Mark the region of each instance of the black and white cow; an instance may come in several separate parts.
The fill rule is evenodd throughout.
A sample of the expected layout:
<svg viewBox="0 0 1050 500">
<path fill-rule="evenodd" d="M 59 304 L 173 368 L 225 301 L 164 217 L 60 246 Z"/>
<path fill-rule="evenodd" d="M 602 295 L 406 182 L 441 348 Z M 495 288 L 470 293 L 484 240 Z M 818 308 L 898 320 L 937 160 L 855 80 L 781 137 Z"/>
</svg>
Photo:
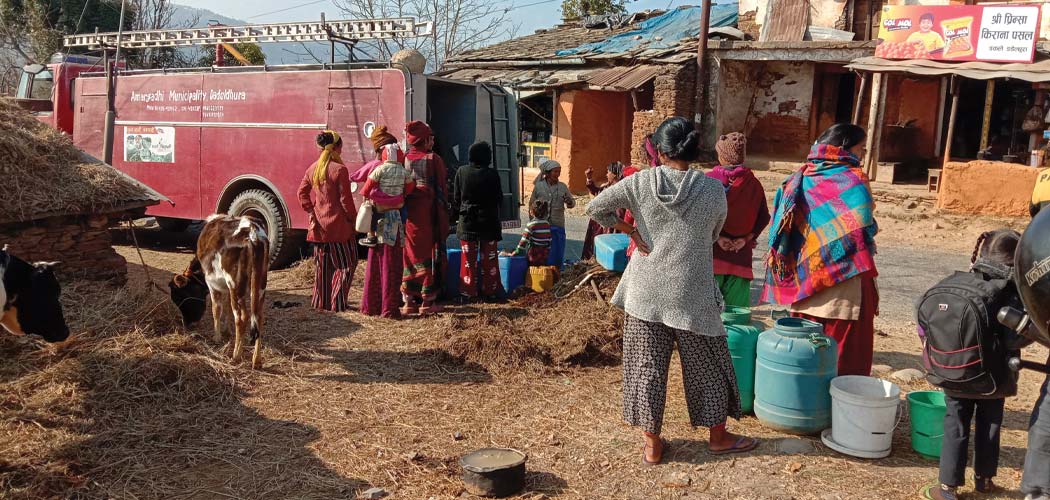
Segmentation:
<svg viewBox="0 0 1050 500">
<path fill-rule="evenodd" d="M 65 321 L 60 300 L 61 288 L 53 269 L 56 263 L 46 262 L 39 262 L 31 264 L 10 254 L 6 245 L 0 251 L 0 274 L 2 281 L 0 288 L 0 303 L 3 303 L 3 313 L 0 323 L 6 330 L 15 335 L 36 334 L 51 342 L 61 342 L 69 337 L 69 329 Z"/>
</svg>

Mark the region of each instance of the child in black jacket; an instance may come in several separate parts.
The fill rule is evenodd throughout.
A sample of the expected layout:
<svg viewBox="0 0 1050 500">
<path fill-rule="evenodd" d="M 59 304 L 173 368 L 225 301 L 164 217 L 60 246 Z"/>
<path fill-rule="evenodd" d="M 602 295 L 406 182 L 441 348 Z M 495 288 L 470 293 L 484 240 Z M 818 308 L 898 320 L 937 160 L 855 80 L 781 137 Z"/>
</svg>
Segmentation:
<svg viewBox="0 0 1050 500">
<path fill-rule="evenodd" d="M 924 490 L 924 497 L 931 500 L 957 500 L 957 488 L 965 484 L 964 475 L 968 460 L 972 421 L 976 418 L 973 435 L 974 445 L 974 479 L 976 492 L 989 493 L 995 488 L 992 477 L 996 476 L 999 456 L 1001 423 L 1003 419 L 1005 398 L 1015 395 L 1017 391 L 1016 373 L 1004 369 L 1005 379 L 993 394 L 987 395 L 967 393 L 945 389 L 946 412 L 940 459 L 939 484 L 932 484 Z M 987 279 L 1012 279 L 1014 255 L 1020 236 L 1017 232 L 1003 229 L 984 233 L 979 237 L 972 259 L 972 272 L 981 273 Z M 1020 298 L 1012 281 L 1007 288 L 1007 305 L 1020 309 Z M 1001 327 L 995 318 L 991 318 L 992 325 L 999 327 L 1003 334 L 1002 341 L 1006 342 L 1006 327 Z M 994 315 L 999 311 L 989 311 Z"/>
</svg>

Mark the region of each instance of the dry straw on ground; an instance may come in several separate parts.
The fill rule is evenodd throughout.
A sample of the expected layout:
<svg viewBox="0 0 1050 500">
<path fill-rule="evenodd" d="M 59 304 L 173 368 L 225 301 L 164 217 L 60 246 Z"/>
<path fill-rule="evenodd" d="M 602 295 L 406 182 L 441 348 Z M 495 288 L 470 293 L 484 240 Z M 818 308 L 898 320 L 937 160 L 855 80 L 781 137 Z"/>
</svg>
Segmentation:
<svg viewBox="0 0 1050 500">
<path fill-rule="evenodd" d="M 606 303 L 619 281 L 617 277 L 581 263 L 568 269 L 553 291 L 540 294 L 526 294 L 510 302 L 507 307 L 481 309 L 475 316 L 455 316 L 449 319 L 446 329 L 447 342 L 442 346 L 454 357 L 483 366 L 491 371 L 535 370 L 550 367 L 599 366 L 618 363 L 622 353 L 622 335 L 623 313 Z M 578 286 L 588 274 L 598 284 L 603 299 L 599 300 L 588 283 Z"/>
<path fill-rule="evenodd" d="M 0 335 L 0 354 L 9 362 L 0 367 L 0 447 L 6 450 L 0 461 L 0 488 L 9 498 L 62 498 L 76 492 L 85 497 L 104 497 L 115 493 L 97 490 L 113 470 L 107 465 L 132 462 L 142 481 L 152 475 L 159 477 L 185 462 L 185 457 L 164 456 L 163 445 L 195 434 L 228 416 L 231 420 L 221 425 L 238 425 L 226 407 L 235 400 L 238 389 L 225 358 L 181 330 L 179 317 L 169 298 L 153 289 L 105 288 L 87 282 L 70 284 L 63 291 L 64 312 L 72 327 L 72 335 L 65 343 L 32 345 L 38 341 Z M 199 411 L 209 419 L 183 420 L 161 416 Z"/>
<path fill-rule="evenodd" d="M 68 136 L 37 120 L 11 100 L 0 98 L 0 172 L 7 186 L 0 192 L 0 222 L 27 221 L 43 216 L 100 212 L 125 205 L 129 202 L 151 199 L 145 191 L 112 168 L 100 163 L 85 163 L 85 155 L 72 144 Z"/>
</svg>

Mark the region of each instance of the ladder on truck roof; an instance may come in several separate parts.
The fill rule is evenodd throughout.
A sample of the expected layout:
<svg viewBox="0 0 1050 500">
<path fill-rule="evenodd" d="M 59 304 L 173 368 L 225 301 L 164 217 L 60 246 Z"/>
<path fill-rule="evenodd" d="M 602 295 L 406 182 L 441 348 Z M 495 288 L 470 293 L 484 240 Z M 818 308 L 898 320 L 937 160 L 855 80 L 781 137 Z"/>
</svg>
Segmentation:
<svg viewBox="0 0 1050 500">
<path fill-rule="evenodd" d="M 418 22 L 411 17 L 361 20 L 347 20 L 229 26 L 217 25 L 205 27 L 134 31 L 80 34 L 64 36 L 64 46 L 68 48 L 80 47 L 92 49 L 116 47 L 119 35 L 121 49 L 187 46 L 224 43 L 258 43 L 320 41 L 354 41 L 424 37 L 433 35 L 433 22 Z"/>
</svg>

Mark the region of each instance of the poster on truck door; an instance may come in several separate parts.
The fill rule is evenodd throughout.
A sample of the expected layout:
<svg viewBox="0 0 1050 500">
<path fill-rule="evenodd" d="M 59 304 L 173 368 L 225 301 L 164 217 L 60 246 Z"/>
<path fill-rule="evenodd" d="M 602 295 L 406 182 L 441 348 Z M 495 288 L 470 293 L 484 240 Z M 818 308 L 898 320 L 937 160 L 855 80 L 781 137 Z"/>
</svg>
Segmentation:
<svg viewBox="0 0 1050 500">
<path fill-rule="evenodd" d="M 1014 4 L 989 6 L 884 6 L 882 12 L 878 44 L 874 56 L 889 59 L 924 59 L 950 61 L 975 61 L 1033 63 L 1039 34 L 1041 5 Z"/>
<path fill-rule="evenodd" d="M 126 126 L 124 130 L 124 162 L 174 163 L 175 127 L 151 126 Z"/>
</svg>

